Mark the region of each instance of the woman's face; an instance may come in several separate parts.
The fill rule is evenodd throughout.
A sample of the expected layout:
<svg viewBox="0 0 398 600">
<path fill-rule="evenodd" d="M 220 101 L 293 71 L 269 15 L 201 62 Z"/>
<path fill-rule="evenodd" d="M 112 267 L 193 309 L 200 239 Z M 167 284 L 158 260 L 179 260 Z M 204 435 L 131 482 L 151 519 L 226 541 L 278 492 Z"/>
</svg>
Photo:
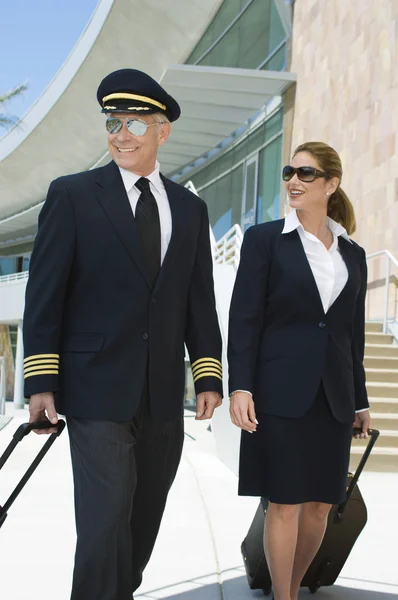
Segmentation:
<svg viewBox="0 0 398 600">
<path fill-rule="evenodd" d="M 291 180 L 286 183 L 286 187 L 289 197 L 291 207 L 297 209 L 312 210 L 327 209 L 327 204 L 330 196 L 336 189 L 338 185 L 338 179 L 334 178 L 330 180 L 320 177 L 311 182 L 304 182 L 299 179 L 296 172 Z M 302 167 L 313 167 L 319 171 L 323 171 L 316 159 L 310 154 L 306 152 L 300 152 L 295 155 L 290 164 L 295 168 Z"/>
</svg>

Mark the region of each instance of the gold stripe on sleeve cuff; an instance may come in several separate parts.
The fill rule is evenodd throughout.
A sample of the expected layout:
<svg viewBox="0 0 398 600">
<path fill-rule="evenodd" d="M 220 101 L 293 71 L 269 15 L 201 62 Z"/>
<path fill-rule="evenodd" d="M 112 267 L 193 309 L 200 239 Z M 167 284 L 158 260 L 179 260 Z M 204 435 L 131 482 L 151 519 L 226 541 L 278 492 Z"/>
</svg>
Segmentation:
<svg viewBox="0 0 398 600">
<path fill-rule="evenodd" d="M 33 355 L 29 356 L 24 359 L 24 364 L 25 364 L 33 360 L 38 359 L 42 360 L 43 359 L 57 359 L 59 362 L 59 354 L 39 354 L 37 355 Z"/>
<path fill-rule="evenodd" d="M 59 366 L 56 362 L 52 364 L 40 364 L 35 366 L 31 366 L 25 367 L 24 372 L 25 374 L 29 372 L 38 371 L 45 369 L 49 369 L 58 371 L 59 370 Z"/>
<path fill-rule="evenodd" d="M 205 372 L 210 373 L 214 376 L 221 378 L 222 378 L 222 370 L 221 372 L 218 368 L 208 367 L 204 367 L 206 368 L 198 369 L 194 372 L 196 373 L 192 373 L 194 382 L 198 376 L 199 375 Z"/>
<path fill-rule="evenodd" d="M 58 370 L 45 370 L 41 371 L 35 371 L 30 373 L 26 373 L 24 377 L 25 379 L 32 376 L 41 375 L 58 375 Z"/>
<path fill-rule="evenodd" d="M 198 366 L 205 362 L 210 362 L 216 366 L 222 368 L 222 363 L 218 360 L 214 358 L 210 357 L 205 357 L 195 361 L 191 364 L 193 370 L 194 369 Z"/>
<path fill-rule="evenodd" d="M 192 372 L 194 376 L 196 373 L 204 368 L 208 368 L 213 369 L 219 371 L 221 375 L 222 373 L 222 366 L 217 365 L 214 363 L 209 362 L 205 362 L 201 364 L 196 366 L 197 367 L 192 368 Z"/>
<path fill-rule="evenodd" d="M 218 374 L 207 371 L 204 372 L 204 373 L 197 375 L 194 379 L 194 383 L 196 383 L 200 378 L 207 377 L 215 377 L 221 380 L 222 382 L 222 377 Z"/>
<path fill-rule="evenodd" d="M 36 360 L 29 362 L 24 365 L 24 369 L 32 368 L 36 366 L 51 366 L 49 365 L 59 366 L 59 361 L 54 359 L 46 359 L 42 360 Z"/>
</svg>

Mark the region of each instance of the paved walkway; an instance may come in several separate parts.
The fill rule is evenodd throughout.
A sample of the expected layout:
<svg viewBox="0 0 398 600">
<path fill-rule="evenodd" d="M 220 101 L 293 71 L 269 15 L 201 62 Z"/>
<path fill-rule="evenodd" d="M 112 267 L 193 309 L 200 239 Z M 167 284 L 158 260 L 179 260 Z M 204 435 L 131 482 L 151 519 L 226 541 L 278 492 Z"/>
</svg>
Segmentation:
<svg viewBox="0 0 398 600">
<path fill-rule="evenodd" d="M 156 547 L 137 598 L 141 600 L 168 598 L 176 600 L 247 600 L 264 597 L 261 591 L 251 592 L 247 585 L 239 549 L 257 506 L 257 499 L 236 497 L 237 479 L 216 457 L 212 434 L 207 431 L 207 425 L 187 416 L 184 454 L 176 480 L 169 497 L 168 505 Z M 72 483 L 67 436 L 65 432 L 55 444 L 13 507 L 0 532 L 0 599 L 5 600 L 69 600 L 72 561 L 75 541 L 72 496 Z M 369 520 L 336 585 L 319 591 L 315 597 L 320 600 L 390 600 L 398 598 L 398 474 L 365 473 L 361 480 L 361 488 L 369 509 Z M 25 469 L 30 458 L 43 442 L 43 437 L 31 435 L 23 441 L 0 473 L 0 502 L 5 499 Z M 14 419 L 0 431 L 0 454 L 5 448 L 17 426 L 27 419 L 27 411 L 13 412 Z M 304 589 L 299 597 L 304 600 L 313 596 Z"/>
</svg>

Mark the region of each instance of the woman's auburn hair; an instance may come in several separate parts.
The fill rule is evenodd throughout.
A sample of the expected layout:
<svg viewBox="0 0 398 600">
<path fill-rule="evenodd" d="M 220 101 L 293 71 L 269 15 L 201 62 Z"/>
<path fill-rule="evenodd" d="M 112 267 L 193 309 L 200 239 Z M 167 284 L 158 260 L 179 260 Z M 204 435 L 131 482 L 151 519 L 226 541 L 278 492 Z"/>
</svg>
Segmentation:
<svg viewBox="0 0 398 600">
<path fill-rule="evenodd" d="M 339 223 L 344 227 L 349 235 L 355 232 L 356 228 L 356 221 L 354 208 L 347 195 L 340 186 L 343 173 L 341 161 L 337 152 L 330 146 L 322 142 L 307 142 L 297 147 L 294 152 L 294 156 L 301 152 L 306 152 L 312 155 L 318 163 L 320 168 L 326 175 L 327 180 L 337 177 L 339 181 L 339 185 L 335 192 L 331 195 L 328 204 L 327 213 L 330 218 Z"/>
</svg>

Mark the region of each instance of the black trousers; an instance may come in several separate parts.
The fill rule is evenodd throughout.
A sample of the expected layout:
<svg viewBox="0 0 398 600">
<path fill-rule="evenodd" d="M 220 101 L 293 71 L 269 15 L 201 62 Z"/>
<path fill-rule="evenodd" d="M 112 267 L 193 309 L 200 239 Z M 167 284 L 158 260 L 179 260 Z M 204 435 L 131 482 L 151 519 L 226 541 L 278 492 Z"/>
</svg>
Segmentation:
<svg viewBox="0 0 398 600">
<path fill-rule="evenodd" d="M 157 537 L 169 490 L 174 480 L 181 457 L 184 436 L 183 418 L 165 423 L 154 422 L 151 417 L 147 399 L 142 402 L 137 414 L 132 421 L 120 423 L 116 422 L 68 418 L 68 423 L 75 491 L 75 507 L 77 538 L 71 600 L 131 600 L 132 594 L 141 584 L 143 571 L 149 560 Z"/>
</svg>

